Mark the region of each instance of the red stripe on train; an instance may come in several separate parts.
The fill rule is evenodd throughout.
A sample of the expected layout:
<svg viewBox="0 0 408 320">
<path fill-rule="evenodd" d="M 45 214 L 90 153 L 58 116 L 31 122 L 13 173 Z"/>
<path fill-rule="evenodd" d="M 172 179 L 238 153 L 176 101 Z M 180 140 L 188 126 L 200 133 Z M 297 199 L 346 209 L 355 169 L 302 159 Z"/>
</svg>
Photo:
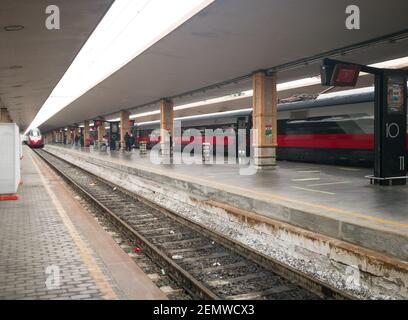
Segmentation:
<svg viewBox="0 0 408 320">
<path fill-rule="evenodd" d="M 309 134 L 305 135 L 278 135 L 278 146 L 283 147 L 297 147 L 312 148 L 355 149 L 359 149 L 372 150 L 374 147 L 374 136 L 371 134 Z M 407 134 L 406 143 L 408 149 L 408 136 Z"/>
<path fill-rule="evenodd" d="M 348 149 L 372 150 L 374 147 L 374 136 L 371 134 L 306 134 L 304 135 L 278 135 L 278 146 L 283 147 L 292 147 L 315 148 Z M 152 143 L 156 143 L 160 141 L 160 138 L 154 138 L 140 137 L 138 142 L 143 141 Z M 193 137 L 182 140 L 182 144 L 188 144 L 194 141 Z M 224 144 L 233 143 L 235 143 L 235 139 L 230 139 L 224 138 Z M 195 142 L 200 143 L 204 140 L 202 137 L 195 137 Z M 175 137 L 176 142 L 180 143 L 180 139 Z M 406 143 L 408 149 L 408 136 L 407 134 Z M 216 143 L 214 137 L 212 143 Z"/>
</svg>

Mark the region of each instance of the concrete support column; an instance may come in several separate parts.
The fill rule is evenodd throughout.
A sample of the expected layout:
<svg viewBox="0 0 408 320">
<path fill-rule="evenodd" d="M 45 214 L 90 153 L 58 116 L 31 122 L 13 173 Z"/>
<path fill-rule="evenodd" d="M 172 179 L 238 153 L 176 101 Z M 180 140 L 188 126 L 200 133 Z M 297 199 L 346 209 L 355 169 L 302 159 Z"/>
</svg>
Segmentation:
<svg viewBox="0 0 408 320">
<path fill-rule="evenodd" d="M 173 135 L 174 114 L 173 107 L 173 100 L 163 99 L 160 103 L 160 137 L 161 149 L 162 155 L 167 156 L 171 154 L 171 143 Z"/>
<path fill-rule="evenodd" d="M 276 87 L 277 83 L 277 79 L 276 74 L 268 75 L 262 72 L 260 72 L 253 75 L 253 129 L 254 164 L 256 168 L 261 170 L 274 169 L 276 166 L 277 128 L 277 91 Z"/>
<path fill-rule="evenodd" d="M 71 129 L 72 128 L 68 127 L 66 132 L 67 138 L 66 140 L 67 144 L 67 145 L 71 145 L 72 144 L 72 140 Z"/>
<path fill-rule="evenodd" d="M 1 108 L 0 111 L 0 123 L 11 123 L 12 121 L 9 115 L 7 108 Z"/>
<path fill-rule="evenodd" d="M 102 124 L 97 128 L 98 142 L 99 146 L 103 141 L 103 139 L 105 135 L 105 124 L 103 120 L 102 119 Z"/>
<path fill-rule="evenodd" d="M 90 129 L 89 122 L 90 121 L 86 120 L 84 122 L 84 130 L 83 128 L 84 136 L 84 145 L 85 147 L 89 147 L 89 144 L 87 144 L 87 141 L 90 141 Z"/>
<path fill-rule="evenodd" d="M 78 129 L 79 129 L 78 127 L 74 127 L 73 132 L 73 142 L 75 146 L 76 137 L 79 136 Z"/>
<path fill-rule="evenodd" d="M 129 119 L 130 113 L 127 111 L 120 111 L 120 139 L 121 149 L 124 150 L 125 148 L 125 135 L 127 131 L 130 135 Z"/>
</svg>

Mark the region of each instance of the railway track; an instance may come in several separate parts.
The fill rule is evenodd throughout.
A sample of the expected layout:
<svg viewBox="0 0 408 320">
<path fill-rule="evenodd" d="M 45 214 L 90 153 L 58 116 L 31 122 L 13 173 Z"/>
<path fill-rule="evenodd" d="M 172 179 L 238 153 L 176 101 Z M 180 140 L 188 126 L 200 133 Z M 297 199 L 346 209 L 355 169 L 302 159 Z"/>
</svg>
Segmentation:
<svg viewBox="0 0 408 320">
<path fill-rule="evenodd" d="M 133 244 L 143 249 L 148 256 L 195 299 L 227 299 L 231 300 L 248 299 L 349 299 L 353 297 L 282 264 L 235 241 L 208 229 L 190 220 L 110 183 L 43 150 L 34 151 L 78 192 L 100 209 L 108 220 L 123 232 Z"/>
</svg>

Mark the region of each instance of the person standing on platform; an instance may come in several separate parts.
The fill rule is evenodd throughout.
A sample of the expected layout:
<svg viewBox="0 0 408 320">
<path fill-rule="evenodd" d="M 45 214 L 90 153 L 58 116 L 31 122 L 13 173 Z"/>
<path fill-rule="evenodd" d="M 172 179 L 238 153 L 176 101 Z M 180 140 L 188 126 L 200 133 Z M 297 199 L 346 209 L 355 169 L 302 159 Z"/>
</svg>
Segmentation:
<svg viewBox="0 0 408 320">
<path fill-rule="evenodd" d="M 133 135 L 133 133 L 131 133 L 130 136 L 130 151 L 132 151 L 132 149 L 135 143 L 135 139 Z"/>
<path fill-rule="evenodd" d="M 126 151 L 130 151 L 131 150 L 130 143 L 130 136 L 127 131 L 124 138 L 125 142 L 125 149 Z"/>
</svg>

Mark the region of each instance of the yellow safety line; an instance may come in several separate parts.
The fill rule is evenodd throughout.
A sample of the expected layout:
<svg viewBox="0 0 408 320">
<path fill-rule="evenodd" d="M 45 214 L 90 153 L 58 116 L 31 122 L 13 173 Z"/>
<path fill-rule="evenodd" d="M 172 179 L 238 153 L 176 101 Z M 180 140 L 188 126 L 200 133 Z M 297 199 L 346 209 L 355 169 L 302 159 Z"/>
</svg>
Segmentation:
<svg viewBox="0 0 408 320">
<path fill-rule="evenodd" d="M 30 151 L 29 156 L 39 174 L 43 184 L 46 190 L 54 204 L 62 220 L 68 231 L 79 251 L 81 257 L 91 275 L 99 289 L 102 293 L 105 299 L 117 299 L 117 296 L 104 275 L 98 266 L 93 256 L 90 248 L 86 246 L 65 210 L 55 194 L 47 183 L 47 182 L 40 169 L 36 162 L 38 160 L 33 158 Z"/>
<path fill-rule="evenodd" d="M 292 203 L 296 203 L 303 206 L 307 206 L 334 212 L 345 215 L 356 217 L 367 220 L 395 226 L 403 228 L 408 228 L 408 224 L 392 220 L 385 219 L 362 213 L 331 207 L 323 205 L 311 203 L 301 200 L 294 199 L 283 196 L 275 195 L 260 191 L 251 190 L 235 186 L 228 185 L 213 181 L 207 180 L 204 178 L 195 177 L 173 172 L 166 171 L 159 169 L 154 169 L 151 167 L 147 167 L 138 163 L 135 168 L 144 170 L 171 177 L 182 179 L 186 181 L 201 181 L 206 183 L 210 186 L 218 186 L 221 190 L 232 189 L 237 190 L 236 194 L 248 194 L 250 193 L 258 195 L 264 198 L 278 200 Z M 124 164 L 129 164 L 129 162 L 125 162 L 119 159 L 115 159 Z M 102 159 L 107 160 L 94 154 L 92 155 Z M 79 154 L 82 152 L 73 151 Z"/>
</svg>

